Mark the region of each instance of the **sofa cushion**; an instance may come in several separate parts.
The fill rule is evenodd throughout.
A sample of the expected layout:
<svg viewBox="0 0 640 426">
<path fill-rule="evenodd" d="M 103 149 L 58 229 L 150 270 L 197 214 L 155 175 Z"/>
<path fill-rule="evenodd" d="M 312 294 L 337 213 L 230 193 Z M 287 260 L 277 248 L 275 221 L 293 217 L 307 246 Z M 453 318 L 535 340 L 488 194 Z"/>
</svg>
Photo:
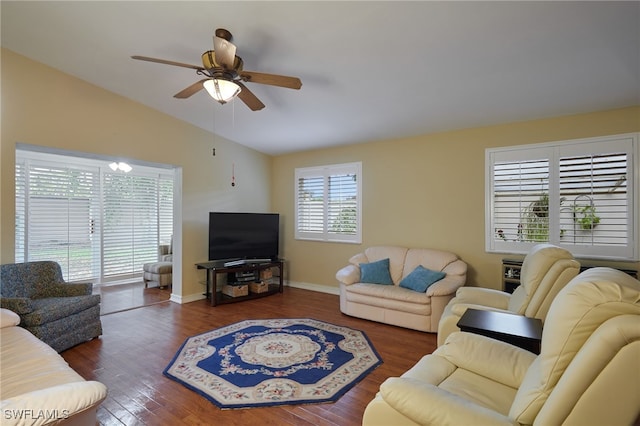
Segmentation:
<svg viewBox="0 0 640 426">
<path fill-rule="evenodd" d="M 358 283 L 347 287 L 345 296 L 348 302 L 397 311 L 411 313 L 421 315 L 430 315 L 431 311 L 431 298 L 424 293 L 420 293 L 397 286 L 387 286 L 372 284 Z"/>
<path fill-rule="evenodd" d="M 367 263 L 362 263 L 359 265 L 361 270 L 361 282 L 365 283 L 389 285 L 394 285 L 389 271 L 389 257 L 378 261 Z"/>
<path fill-rule="evenodd" d="M 0 399 L 4 400 L 39 389 L 71 382 L 84 382 L 83 378 L 68 366 L 64 359 L 45 343 L 35 338 L 26 330 L 20 327 L 9 327 L 2 329 L 2 377 L 0 391 Z"/>
<path fill-rule="evenodd" d="M 107 388 L 101 383 L 94 381 L 86 381 L 79 374 L 69 367 L 66 361 L 52 348 L 23 328 L 15 326 L 6 326 L 5 318 L 16 322 L 17 316 L 3 309 L 0 313 L 3 326 L 0 330 L 0 404 L 2 408 L 2 425 L 43 424 L 65 424 L 82 425 L 97 424 L 95 409 L 107 397 Z"/>
<path fill-rule="evenodd" d="M 405 258 L 409 249 L 404 247 L 392 246 L 376 246 L 365 249 L 365 254 L 369 262 L 377 261 L 382 259 L 389 258 L 390 262 L 389 269 L 393 283 L 396 284 L 402 279 L 405 266 Z"/>
<path fill-rule="evenodd" d="M 397 286 L 386 286 L 374 284 L 362 283 L 357 283 L 347 287 L 346 290 L 347 298 L 352 301 L 355 294 L 364 295 L 369 297 L 396 300 L 400 302 L 425 305 L 431 304 L 431 297 L 426 295 L 426 293 L 420 293 Z"/>
<path fill-rule="evenodd" d="M 26 327 L 37 326 L 60 319 L 68 317 L 72 315 L 86 310 L 100 304 L 100 295 L 95 295 L 68 297 L 64 297 L 41 299 L 32 299 L 31 303 L 33 308 L 32 312 L 22 316 L 22 326 Z"/>
<path fill-rule="evenodd" d="M 445 273 L 438 271 L 434 271 L 424 267 L 422 265 L 418 265 L 411 273 L 401 280 L 398 286 L 419 292 L 425 292 L 429 286 L 440 280 L 446 276 Z"/>
<path fill-rule="evenodd" d="M 408 250 L 404 264 L 404 269 L 403 278 L 412 272 L 417 266 L 421 265 L 426 268 L 436 271 L 442 271 L 448 274 L 459 275 L 466 275 L 466 266 L 463 262 L 458 262 L 459 258 L 453 253 L 439 250 L 422 248 L 413 248 Z"/>
</svg>

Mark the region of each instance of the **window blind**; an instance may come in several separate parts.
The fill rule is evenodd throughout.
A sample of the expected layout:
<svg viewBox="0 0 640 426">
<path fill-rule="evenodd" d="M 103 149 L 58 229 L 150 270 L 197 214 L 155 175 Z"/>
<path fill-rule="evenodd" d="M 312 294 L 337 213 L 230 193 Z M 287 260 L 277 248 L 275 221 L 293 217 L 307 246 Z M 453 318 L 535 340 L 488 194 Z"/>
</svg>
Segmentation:
<svg viewBox="0 0 640 426">
<path fill-rule="evenodd" d="M 54 260 L 60 264 L 65 278 L 71 281 L 86 280 L 96 276 L 99 264 L 92 254 L 99 243 L 96 218 L 99 217 L 99 172 L 97 168 L 68 167 L 34 162 L 23 162 L 16 170 L 16 191 L 22 191 L 16 198 L 16 227 L 19 231 L 16 235 L 16 251 L 21 251 L 15 258 L 25 261 Z M 19 244 L 18 237 L 22 240 Z"/>
<path fill-rule="evenodd" d="M 173 176 L 169 176 L 161 174 L 159 177 L 158 186 L 158 214 L 159 236 L 159 244 L 172 244 L 173 228 L 173 191 L 174 181 Z"/>
<path fill-rule="evenodd" d="M 122 278 L 140 272 L 144 263 L 157 261 L 158 251 L 158 179 L 144 176 L 133 176 L 128 174 L 104 173 L 103 196 L 104 223 L 103 228 L 103 274 L 105 279 Z"/>
<path fill-rule="evenodd" d="M 361 243 L 361 163 L 347 163 L 343 164 L 308 168 L 296 169 L 296 231 L 295 235 L 297 239 L 305 239 L 325 241 Z"/>
<path fill-rule="evenodd" d="M 639 177 L 638 167 L 633 164 L 634 152 L 638 151 L 638 134 L 504 148 L 487 150 L 487 208 L 486 245 L 488 251 L 526 253 L 534 243 L 548 242 L 565 247 L 578 257 L 622 259 L 638 259 L 638 213 L 632 185 Z"/>
</svg>

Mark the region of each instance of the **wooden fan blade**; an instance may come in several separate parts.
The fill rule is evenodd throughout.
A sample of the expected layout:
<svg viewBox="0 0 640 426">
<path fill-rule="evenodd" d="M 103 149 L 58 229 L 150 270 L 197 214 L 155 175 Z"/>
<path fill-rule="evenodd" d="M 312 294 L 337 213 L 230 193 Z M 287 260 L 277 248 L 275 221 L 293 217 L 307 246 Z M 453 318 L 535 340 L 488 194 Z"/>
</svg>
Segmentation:
<svg viewBox="0 0 640 426">
<path fill-rule="evenodd" d="M 252 71 L 243 71 L 239 74 L 243 81 L 276 86 L 294 89 L 300 89 L 303 84 L 299 78 L 280 75 L 269 74 Z"/>
<path fill-rule="evenodd" d="M 204 88 L 203 83 L 209 79 L 203 79 L 189 86 L 178 93 L 174 95 L 175 98 L 184 99 L 189 97 L 196 93 Z"/>
<path fill-rule="evenodd" d="M 234 81 L 242 88 L 240 92 L 237 96 L 253 111 L 257 111 L 262 109 L 266 106 L 245 86 L 245 85 L 238 81 Z"/>
<path fill-rule="evenodd" d="M 236 46 L 229 41 L 221 37 L 213 36 L 214 43 L 215 61 L 221 66 L 225 69 L 230 70 L 234 69 L 234 63 L 236 51 Z"/>
<path fill-rule="evenodd" d="M 135 55 L 130 57 L 133 59 L 140 60 L 157 63 L 169 65 L 182 67 L 189 68 L 197 70 L 204 70 L 204 67 L 188 64 L 172 61 L 160 59 L 148 57 Z"/>
</svg>

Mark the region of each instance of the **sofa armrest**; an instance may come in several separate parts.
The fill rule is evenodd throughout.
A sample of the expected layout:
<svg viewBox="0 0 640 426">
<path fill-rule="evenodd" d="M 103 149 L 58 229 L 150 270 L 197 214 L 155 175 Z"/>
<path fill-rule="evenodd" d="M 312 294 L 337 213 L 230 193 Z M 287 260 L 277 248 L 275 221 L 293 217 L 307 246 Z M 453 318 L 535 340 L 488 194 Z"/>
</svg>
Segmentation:
<svg viewBox="0 0 640 426">
<path fill-rule="evenodd" d="M 449 296 L 455 294 L 457 290 L 463 286 L 464 282 L 457 276 L 445 276 L 444 278 L 438 281 L 427 288 L 426 293 L 429 296 Z"/>
<path fill-rule="evenodd" d="M 40 289 L 33 297 L 36 298 L 62 297 L 66 297 L 90 295 L 92 294 L 93 283 L 51 283 Z"/>
<path fill-rule="evenodd" d="M 380 393 L 385 402 L 394 409 L 418 424 L 428 425 L 516 425 L 516 422 L 499 413 L 471 402 L 429 383 L 413 378 L 404 378 L 392 377 L 384 381 L 380 387 Z"/>
<path fill-rule="evenodd" d="M 340 269 L 336 274 L 336 279 L 340 282 L 346 285 L 350 285 L 359 282 L 360 278 L 360 267 L 353 265 L 348 265 Z"/>
<path fill-rule="evenodd" d="M 508 293 L 493 289 L 476 287 L 461 287 L 456 293 L 456 303 L 471 304 L 487 306 L 493 307 L 499 309 L 507 309 L 510 301 L 511 295 Z"/>
<path fill-rule="evenodd" d="M 515 313 L 507 309 L 501 309 L 489 306 L 483 305 L 472 304 L 464 303 L 458 303 L 457 301 L 451 305 L 451 313 L 459 317 L 463 316 L 467 309 L 472 309 L 488 311 L 497 312 L 507 313 L 512 315 Z"/>
<path fill-rule="evenodd" d="M 530 366 L 538 356 L 535 354 L 519 347 L 481 335 L 463 332 L 454 332 L 448 336 L 444 344 L 437 349 L 432 355 L 441 357 L 460 368 L 467 370 L 479 375 L 513 388 L 519 388 Z"/>
<path fill-rule="evenodd" d="M 14 312 L 8 309 L 0 308 L 0 328 L 15 326 L 19 325 L 20 321 L 20 317 Z"/>
<path fill-rule="evenodd" d="M 0 401 L 0 408 L 3 421 L 2 425 L 11 425 L 24 424 L 27 419 L 31 425 L 50 424 L 52 419 L 47 416 L 37 415 L 40 413 L 45 412 L 59 420 L 65 419 L 99 405 L 107 397 L 107 389 L 105 385 L 96 381 L 79 381 L 50 387 L 30 392 Z M 31 413 L 31 418 L 24 418 Z"/>
<path fill-rule="evenodd" d="M 0 297 L 0 308 L 7 309 L 19 315 L 27 314 L 32 312 L 33 310 L 31 299 L 23 297 L 10 298 L 4 297 Z"/>
<path fill-rule="evenodd" d="M 159 250 L 158 250 L 160 258 L 165 255 L 171 254 L 170 251 L 170 245 L 168 244 L 163 244 L 159 245 Z"/>
</svg>

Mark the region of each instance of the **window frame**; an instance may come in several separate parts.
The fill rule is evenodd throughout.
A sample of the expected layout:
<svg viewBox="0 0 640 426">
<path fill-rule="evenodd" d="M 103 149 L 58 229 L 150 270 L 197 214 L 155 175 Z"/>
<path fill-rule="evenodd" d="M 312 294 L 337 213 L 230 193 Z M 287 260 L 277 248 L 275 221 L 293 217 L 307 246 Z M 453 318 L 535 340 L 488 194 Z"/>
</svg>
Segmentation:
<svg viewBox="0 0 640 426">
<path fill-rule="evenodd" d="M 294 229 L 294 239 L 299 240 L 361 244 L 362 242 L 362 162 L 347 163 L 298 168 L 295 169 L 294 189 L 294 208 L 295 212 Z M 329 180 L 331 177 L 342 176 L 346 174 L 351 174 L 355 175 L 355 187 L 356 229 L 353 234 L 329 231 L 328 214 L 330 209 L 328 196 L 329 186 Z M 299 202 L 300 198 L 299 185 L 299 180 L 306 178 L 323 178 L 322 215 L 322 231 L 312 232 L 301 230 L 299 225 L 300 215 Z"/>
<path fill-rule="evenodd" d="M 640 132 L 600 137 L 560 141 L 485 149 L 485 250 L 490 253 L 502 253 L 525 254 L 540 241 L 524 241 L 508 240 L 502 241 L 496 237 L 496 223 L 494 215 L 496 210 L 494 193 L 495 183 L 495 165 L 502 162 L 524 162 L 528 160 L 541 160 L 545 159 L 549 160 L 548 177 L 548 242 L 565 248 L 573 253 L 576 258 L 605 259 L 623 261 L 637 261 L 640 257 L 640 214 L 639 210 L 640 196 L 640 145 L 639 140 Z M 566 210 L 566 206 L 561 206 L 560 173 L 560 160 L 573 156 L 606 154 L 615 152 L 626 152 L 626 204 L 627 208 L 626 245 L 586 244 L 563 241 L 561 235 L 562 209 Z"/>
</svg>

